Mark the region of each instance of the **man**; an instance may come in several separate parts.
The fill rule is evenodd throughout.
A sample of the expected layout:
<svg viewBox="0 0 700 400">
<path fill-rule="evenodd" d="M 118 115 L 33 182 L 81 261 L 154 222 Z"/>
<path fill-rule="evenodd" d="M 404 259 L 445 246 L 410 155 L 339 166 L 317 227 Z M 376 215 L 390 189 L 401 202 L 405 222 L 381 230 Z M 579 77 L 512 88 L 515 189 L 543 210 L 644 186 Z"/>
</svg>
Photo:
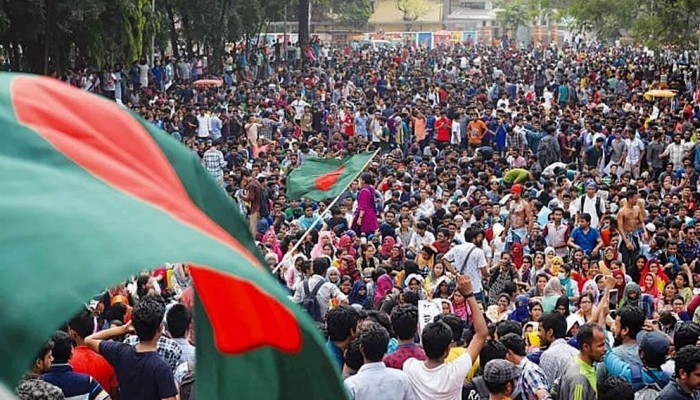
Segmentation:
<svg viewBox="0 0 700 400">
<path fill-rule="evenodd" d="M 246 195 L 245 201 L 249 204 L 248 219 L 249 217 L 249 228 L 254 238 L 257 231 L 257 224 L 261 217 L 260 210 L 260 203 L 263 196 L 262 192 L 264 189 L 257 179 L 253 179 L 252 174 L 249 170 L 245 169 L 240 171 L 242 179 L 242 187 L 245 187 Z"/>
<path fill-rule="evenodd" d="M 465 243 L 454 246 L 443 256 L 442 261 L 445 268 L 453 274 L 465 274 L 469 276 L 471 280 L 476 300 L 484 304 L 486 300 L 483 289 L 482 281 L 487 275 L 487 263 L 486 256 L 482 248 L 474 243 L 477 234 L 477 230 L 469 227 L 465 232 Z"/>
<path fill-rule="evenodd" d="M 602 328 L 593 323 L 585 323 L 579 330 L 577 337 L 578 342 L 581 347 L 579 355 L 566 367 L 557 390 L 558 398 L 573 400 L 597 400 L 597 380 L 593 363 L 602 361 L 606 351 L 605 334 Z"/>
<path fill-rule="evenodd" d="M 579 249 L 583 251 L 586 255 L 590 257 L 598 254 L 599 249 L 603 246 L 603 242 L 597 229 L 591 226 L 591 215 L 587 213 L 583 213 L 579 219 L 579 226 L 573 230 L 567 244 L 570 247 L 577 250 Z"/>
<path fill-rule="evenodd" d="M 668 163 L 672 165 L 673 172 L 682 168 L 684 155 L 685 155 L 685 149 L 681 141 L 682 137 L 680 133 L 676 132 L 673 137 L 673 142 L 667 146 L 665 150 L 659 156 L 659 158 L 664 158 L 668 157 Z"/>
<path fill-rule="evenodd" d="M 92 376 L 100 385 L 105 390 L 115 399 L 118 393 L 118 383 L 115 371 L 109 363 L 102 356 L 88 348 L 85 344 L 85 338 L 95 331 L 95 320 L 92 314 L 88 311 L 84 310 L 71 319 L 68 324 L 68 332 L 76 346 L 73 350 L 73 354 L 69 362 L 75 372 L 83 373 Z"/>
<path fill-rule="evenodd" d="M 566 318 L 560 312 L 555 311 L 544 314 L 540 319 L 538 329 L 538 334 L 542 347 L 548 348 L 541 354 L 539 365 L 547 378 L 547 382 L 553 385 L 558 378 L 560 378 L 566 368 L 576 356 L 578 353 L 576 349 L 568 344 L 565 339 L 567 328 Z"/>
<path fill-rule="evenodd" d="M 209 138 L 211 129 L 211 120 L 209 116 L 205 107 L 200 108 L 200 113 L 197 117 L 198 123 L 198 129 L 197 134 L 198 138 L 203 139 Z"/>
<path fill-rule="evenodd" d="M 511 199 L 509 207 L 509 217 L 506 223 L 506 231 L 510 233 L 508 235 L 507 243 L 521 243 L 523 247 L 527 247 L 529 235 L 530 236 L 535 219 L 530 203 L 521 197 L 524 187 L 520 184 L 514 184 L 511 188 Z"/>
<path fill-rule="evenodd" d="M 180 348 L 182 350 L 181 363 L 195 363 L 195 348 L 186 338 L 192 322 L 192 312 L 184 305 L 179 303 L 174 305 L 167 311 L 166 319 L 168 331 L 172 339 Z"/>
<path fill-rule="evenodd" d="M 618 227 L 621 239 L 619 246 L 623 264 L 627 266 L 633 265 L 640 251 L 640 240 L 638 232 L 641 228 L 644 232 L 645 238 L 648 234 L 645 226 L 644 219 L 645 215 L 638 202 L 638 194 L 636 189 L 628 188 L 626 195 L 626 201 L 623 207 L 618 211 L 617 216 Z M 630 268 L 629 274 L 635 282 L 639 280 L 639 271 L 634 268 Z"/>
<path fill-rule="evenodd" d="M 635 180 L 639 177 L 640 173 L 641 160 L 643 159 L 645 150 L 644 144 L 630 128 L 625 128 L 625 142 L 627 150 L 626 154 L 624 170 L 627 172 L 631 172 Z"/>
<path fill-rule="evenodd" d="M 194 108 L 190 108 L 189 112 L 184 116 L 183 120 L 184 132 L 184 136 L 188 138 L 194 137 L 198 131 L 199 121 L 197 117 L 196 111 Z"/>
<path fill-rule="evenodd" d="M 176 400 L 178 393 L 170 366 L 157 352 L 157 344 L 163 329 L 162 324 L 165 312 L 165 307 L 161 298 L 152 296 L 144 296 L 132 310 L 132 318 L 130 322 L 120 327 L 116 327 L 101 331 L 86 338 L 85 343 L 91 349 L 100 353 L 115 368 L 120 385 L 120 397 L 124 400 Z M 111 338 L 134 333 L 138 336 L 139 343 L 135 346 L 110 340 Z"/>
<path fill-rule="evenodd" d="M 484 367 L 483 376 L 485 383 L 489 391 L 489 399 L 494 400 L 509 399 L 515 397 L 515 393 L 518 379 L 520 372 L 516 366 L 505 360 L 497 359 L 488 362 Z"/>
<path fill-rule="evenodd" d="M 440 118 L 437 119 L 435 123 L 436 137 L 438 148 L 443 149 L 446 143 L 449 143 L 451 138 L 452 122 L 447 116 L 446 110 L 445 112 L 444 110 L 440 112 Z"/>
<path fill-rule="evenodd" d="M 411 304 L 404 304 L 394 307 L 391 313 L 391 320 L 392 328 L 398 339 L 398 347 L 394 352 L 385 356 L 383 360 L 385 365 L 392 368 L 402 369 L 406 360 L 410 358 L 415 358 L 418 360 L 426 360 L 426 355 L 423 349 L 419 344 L 415 343 L 415 337 L 418 327 L 418 311 L 417 307 Z"/>
<path fill-rule="evenodd" d="M 695 346 L 700 338 L 700 325 L 694 322 L 685 322 L 677 324 L 674 328 L 673 343 L 676 354 L 685 346 Z M 663 364 L 662 369 L 669 374 L 673 374 L 675 371 L 675 362 L 673 358 L 671 358 Z"/>
<path fill-rule="evenodd" d="M 595 169 L 599 169 L 600 164 L 603 159 L 604 155 L 603 145 L 605 139 L 600 136 L 595 139 L 595 145 L 589 148 L 585 152 L 585 164 L 589 171 Z"/>
<path fill-rule="evenodd" d="M 60 388 L 41 379 L 41 374 L 50 370 L 53 360 L 52 354 L 54 345 L 53 341 L 49 340 L 44 344 L 36 355 L 32 364 L 31 369 L 19 382 L 15 390 L 20 400 L 33 400 L 37 398 L 55 400 L 63 400 L 65 396 Z"/>
<path fill-rule="evenodd" d="M 365 362 L 354 375 L 344 381 L 351 400 L 373 400 L 377 399 L 396 400 L 403 400 L 414 399 L 413 390 L 407 375 L 401 370 L 386 367 L 382 360 L 389 344 L 389 335 L 385 328 L 377 323 L 371 322 L 362 329 L 359 337 L 360 343 L 360 351 Z"/>
<path fill-rule="evenodd" d="M 570 232 L 569 225 L 562 222 L 564 212 L 562 208 L 557 207 L 552 210 L 552 220 L 546 224 L 542 232 L 542 236 L 545 238 L 547 245 L 553 247 L 557 256 L 564 257 L 568 254 L 568 248 L 567 243 Z"/>
<path fill-rule="evenodd" d="M 637 336 L 639 344 L 639 356 L 642 363 L 642 367 L 635 364 L 625 362 L 613 351 L 607 351 L 604 360 L 604 364 L 606 369 L 611 376 L 618 376 L 626 380 L 632 384 L 635 391 L 641 390 L 647 385 L 657 385 L 657 391 L 661 391 L 670 380 L 670 375 L 661 370 L 661 366 L 665 361 L 669 351 L 670 345 L 670 341 L 668 336 L 658 331 L 641 331 Z"/>
<path fill-rule="evenodd" d="M 313 260 L 312 267 L 312 274 L 309 279 L 297 283 L 294 289 L 293 301 L 298 304 L 308 295 L 315 291 L 317 292 L 316 298 L 318 302 L 320 315 L 320 321 L 317 322 L 323 321 L 328 311 L 330 300 L 335 299 L 341 302 L 347 302 L 347 296 L 341 292 L 338 287 L 325 279 L 326 272 L 330 266 L 330 261 L 326 258 L 318 258 Z"/>
<path fill-rule="evenodd" d="M 660 156 L 664 151 L 666 146 L 663 140 L 663 133 L 659 132 L 655 132 L 653 135 L 653 139 L 651 143 L 647 147 L 646 157 L 647 165 L 652 168 L 652 179 L 658 180 L 660 175 L 663 171 L 664 167 L 664 160 Z"/>
<path fill-rule="evenodd" d="M 645 315 L 640 307 L 626 306 L 617 311 L 612 329 L 616 345 L 611 351 L 624 362 L 628 364 L 633 365 L 637 368 L 642 368 L 642 361 L 640 358 L 640 349 L 637 340 L 637 336 L 642 329 L 645 321 Z M 599 368 L 599 377 L 602 381 L 604 368 Z M 610 371 L 606 374 L 611 375 Z"/>
<path fill-rule="evenodd" d="M 52 335 L 52 339 L 54 346 L 52 354 L 54 358 L 50 370 L 41 375 L 43 380 L 60 388 L 66 398 L 74 399 L 97 400 L 109 399 L 110 397 L 103 389 L 98 382 L 89 375 L 81 373 L 74 372 L 70 364 L 68 364 L 73 352 L 73 345 L 70 335 L 63 331 L 58 331 Z"/>
<path fill-rule="evenodd" d="M 620 377 L 612 376 L 602 382 L 598 381 L 598 400 L 634 400 L 635 394 L 631 384 Z"/>
<path fill-rule="evenodd" d="M 548 398 L 550 396 L 542 397 L 539 393 L 547 393 L 550 389 L 550 384 L 541 368 L 527 358 L 525 343 L 521 335 L 510 333 L 502 337 L 499 337 L 500 342 L 508 349 L 505 359 L 517 367 L 519 371 L 519 378 L 513 392 L 513 397 L 520 395 L 523 400 L 530 400 Z"/>
<path fill-rule="evenodd" d="M 433 322 L 424 327 L 421 338 L 427 358 L 424 362 L 413 358 L 406 360 L 404 370 L 408 376 L 416 398 L 422 400 L 461 400 L 462 386 L 466 377 L 488 336 L 488 330 L 483 313 L 480 309 L 474 297 L 471 279 L 466 275 L 458 275 L 457 280 L 458 289 L 467 302 L 472 312 L 475 334 L 465 353 L 449 363 L 444 362 L 449 353 L 453 337 L 451 328 L 443 322 Z"/>
<path fill-rule="evenodd" d="M 435 241 L 435 237 L 431 232 L 427 231 L 427 225 L 425 221 L 419 221 L 416 225 L 416 230 L 412 236 L 410 241 L 408 244 L 408 250 L 417 255 L 421 252 L 424 245 L 431 245 Z"/>
<path fill-rule="evenodd" d="M 696 346 L 687 346 L 679 350 L 675 358 L 675 380 L 671 381 L 659 394 L 658 400 L 700 400 L 700 348 Z"/>
<path fill-rule="evenodd" d="M 352 340 L 356 338 L 358 325 L 359 315 L 355 310 L 346 305 L 342 305 L 328 311 L 326 315 L 326 325 L 328 337 L 326 345 L 333 359 L 337 365 L 338 372 L 342 372 L 344 361 L 344 354 Z"/>
<path fill-rule="evenodd" d="M 586 193 L 574 201 L 573 205 L 577 208 L 576 217 L 577 224 L 581 214 L 588 213 L 591 217 L 591 225 L 599 230 L 600 222 L 605 214 L 606 210 L 605 200 L 601 197 L 597 195 L 597 185 L 593 181 L 586 183 Z"/>
<path fill-rule="evenodd" d="M 206 168 L 220 185 L 223 185 L 224 168 L 225 168 L 227 164 L 224 158 L 223 154 L 220 150 L 220 140 L 214 140 L 209 146 L 208 150 L 203 154 L 202 162 Z"/>
</svg>

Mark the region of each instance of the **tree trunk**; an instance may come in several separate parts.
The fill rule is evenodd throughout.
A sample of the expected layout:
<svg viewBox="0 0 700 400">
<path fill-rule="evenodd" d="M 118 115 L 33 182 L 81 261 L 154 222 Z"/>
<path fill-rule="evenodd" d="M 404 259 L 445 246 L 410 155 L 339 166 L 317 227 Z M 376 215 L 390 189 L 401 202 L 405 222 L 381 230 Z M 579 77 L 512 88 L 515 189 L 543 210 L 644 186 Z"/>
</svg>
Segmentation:
<svg viewBox="0 0 700 400">
<path fill-rule="evenodd" d="M 183 31 L 185 35 L 186 50 L 187 56 L 191 58 L 193 55 L 193 43 L 191 33 L 191 28 L 190 24 L 189 17 L 184 11 L 181 17 Z"/>
<path fill-rule="evenodd" d="M 175 18 L 171 1 L 166 1 L 166 11 L 169 23 L 170 33 L 170 39 L 173 51 L 174 58 L 177 59 L 180 57 L 179 50 L 178 39 L 178 35 L 175 24 Z"/>
<path fill-rule="evenodd" d="M 302 60 L 303 58 L 303 51 L 304 47 L 309 41 L 309 20 L 310 4 L 310 0 L 299 0 L 298 15 L 298 42 L 300 47 L 302 51 Z"/>
</svg>

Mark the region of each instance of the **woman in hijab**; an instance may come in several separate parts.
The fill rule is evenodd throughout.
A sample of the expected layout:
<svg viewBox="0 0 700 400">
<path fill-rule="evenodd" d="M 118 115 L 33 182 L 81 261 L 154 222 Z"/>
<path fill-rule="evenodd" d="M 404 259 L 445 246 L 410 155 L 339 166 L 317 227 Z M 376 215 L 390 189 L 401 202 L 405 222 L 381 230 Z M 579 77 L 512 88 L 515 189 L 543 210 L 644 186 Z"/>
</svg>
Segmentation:
<svg viewBox="0 0 700 400">
<path fill-rule="evenodd" d="M 339 271 L 338 268 L 334 267 L 329 267 L 326 273 L 326 280 L 331 283 L 337 286 L 339 286 L 340 282 L 340 278 L 341 276 Z"/>
<path fill-rule="evenodd" d="M 618 291 L 618 296 L 620 296 L 620 294 L 624 294 L 624 292 L 626 284 L 626 279 L 625 275 L 623 271 L 619 269 L 617 269 L 612 271 L 612 275 L 615 279 L 616 283 L 615 282 L 615 287 Z"/>
<path fill-rule="evenodd" d="M 465 299 L 459 291 L 455 290 L 452 295 L 452 302 L 453 312 L 461 318 L 461 319 L 469 324 L 471 317 L 471 311 Z"/>
<path fill-rule="evenodd" d="M 564 317 L 568 317 L 570 313 L 569 303 L 569 299 L 567 296 L 563 295 L 556 299 L 554 310 L 560 312 Z"/>
<path fill-rule="evenodd" d="M 529 305 L 529 297 L 526 295 L 517 295 L 515 302 L 515 310 L 511 312 L 508 319 L 519 322 L 523 324 L 530 320 Z"/>
<path fill-rule="evenodd" d="M 581 297 L 589 293 L 593 298 L 593 304 L 597 306 L 600 296 L 598 285 L 594 279 L 588 279 L 583 286 L 581 293 Z"/>
<path fill-rule="evenodd" d="M 438 278 L 431 287 L 429 292 L 427 293 L 432 294 L 432 299 L 448 299 L 451 295 L 450 284 L 450 280 L 447 276 L 443 276 Z"/>
<path fill-rule="evenodd" d="M 338 244 L 338 248 L 345 250 L 346 254 L 354 257 L 356 254 L 356 250 L 353 246 L 353 239 L 349 234 L 345 234 L 340 237 Z M 354 233 L 355 232 L 349 231 L 350 232 Z"/>
<path fill-rule="evenodd" d="M 374 298 L 374 306 L 378 307 L 381 301 L 389 294 L 390 294 L 394 286 L 391 277 L 387 274 L 382 274 L 377 280 L 376 284 L 376 288 Z"/>
<path fill-rule="evenodd" d="M 274 227 L 270 227 L 267 232 L 263 235 L 262 240 L 266 247 L 268 247 L 277 257 L 278 262 L 282 259 L 284 255 L 281 249 L 275 232 Z"/>
<path fill-rule="evenodd" d="M 357 268 L 354 257 L 347 255 L 345 255 L 340 258 L 339 262 L 339 266 L 338 268 L 342 275 L 346 275 L 351 277 L 355 281 L 360 280 L 361 276 L 360 272 Z"/>
<path fill-rule="evenodd" d="M 333 240 L 334 236 L 331 231 L 320 231 L 318 237 L 318 239 L 316 244 L 313 248 L 311 252 L 311 259 L 319 258 L 326 255 L 323 250 L 324 246 L 327 245 L 333 246 Z M 333 249 L 333 253 L 335 253 L 335 249 Z"/>
<path fill-rule="evenodd" d="M 646 279 L 646 274 L 650 273 L 655 276 L 655 281 L 657 286 L 657 290 L 661 293 L 664 289 L 666 285 L 670 280 L 661 267 L 657 259 L 653 259 L 648 261 L 644 268 L 642 270 L 640 275 L 642 279 Z M 640 286 L 644 287 L 644 282 L 640 280 Z"/>
<path fill-rule="evenodd" d="M 350 293 L 348 299 L 350 305 L 359 304 L 364 309 L 371 308 L 371 304 L 368 300 L 367 289 L 366 284 L 361 280 L 354 283 Z"/>
<path fill-rule="evenodd" d="M 392 254 L 392 250 L 396 243 L 395 238 L 388 236 L 383 239 L 381 246 L 379 246 L 378 256 L 383 260 L 391 259 Z"/>
<path fill-rule="evenodd" d="M 545 286 L 544 291 L 544 295 L 542 299 L 543 312 L 550 312 L 555 310 L 556 303 L 560 296 L 562 296 L 564 290 L 560 282 L 558 277 L 552 277 Z"/>
<path fill-rule="evenodd" d="M 654 297 L 655 300 L 661 298 L 661 294 L 658 288 L 658 284 L 657 279 L 658 279 L 652 272 L 648 272 L 642 275 L 642 282 L 641 287 L 643 293 L 648 294 Z"/>
<path fill-rule="evenodd" d="M 424 300 L 428 297 L 424 289 L 423 290 L 424 281 L 423 277 L 419 274 L 412 274 L 407 277 L 405 281 L 406 285 L 404 292 L 410 291 L 416 293 L 420 300 Z"/>
<path fill-rule="evenodd" d="M 287 269 L 287 271 L 285 274 L 285 280 L 289 289 L 295 288 L 296 284 L 300 282 L 304 279 L 305 273 L 304 268 L 303 270 L 304 263 L 308 258 L 303 254 L 299 253 L 292 258 L 292 267 Z"/>
<path fill-rule="evenodd" d="M 391 268 L 392 271 L 397 271 L 402 270 L 405 259 L 405 252 L 403 246 L 399 244 L 395 244 L 392 248 L 390 257 L 387 261 L 387 263 Z"/>
<path fill-rule="evenodd" d="M 374 177 L 369 173 L 363 173 L 360 178 L 360 182 L 361 188 L 357 196 L 357 207 L 353 217 L 352 228 L 358 235 L 364 233 L 368 235 L 375 232 L 379 227 L 377 218 L 376 195 L 376 191 L 373 186 L 374 182 Z"/>
</svg>

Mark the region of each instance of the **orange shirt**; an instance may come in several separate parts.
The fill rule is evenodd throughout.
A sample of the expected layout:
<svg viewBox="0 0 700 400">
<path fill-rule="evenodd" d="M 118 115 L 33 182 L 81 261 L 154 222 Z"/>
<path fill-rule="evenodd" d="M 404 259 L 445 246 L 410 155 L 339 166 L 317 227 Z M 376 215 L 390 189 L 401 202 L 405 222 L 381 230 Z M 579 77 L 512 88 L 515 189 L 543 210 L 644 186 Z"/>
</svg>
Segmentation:
<svg viewBox="0 0 700 400">
<path fill-rule="evenodd" d="M 82 345 L 74 348 L 72 357 L 69 362 L 75 372 L 84 373 L 93 377 L 102 387 L 105 391 L 109 392 L 118 387 L 118 382 L 116 374 L 112 366 L 106 360 L 103 356 L 91 350 L 86 346 Z"/>
<path fill-rule="evenodd" d="M 469 143 L 474 144 L 480 144 L 485 132 L 487 128 L 486 124 L 482 120 L 478 119 L 470 122 L 467 127 L 467 131 L 469 132 Z"/>
<path fill-rule="evenodd" d="M 414 116 L 413 120 L 414 124 L 414 134 L 417 140 L 420 141 L 424 140 L 427 135 L 426 126 L 426 120 L 421 118 L 415 118 Z"/>
</svg>

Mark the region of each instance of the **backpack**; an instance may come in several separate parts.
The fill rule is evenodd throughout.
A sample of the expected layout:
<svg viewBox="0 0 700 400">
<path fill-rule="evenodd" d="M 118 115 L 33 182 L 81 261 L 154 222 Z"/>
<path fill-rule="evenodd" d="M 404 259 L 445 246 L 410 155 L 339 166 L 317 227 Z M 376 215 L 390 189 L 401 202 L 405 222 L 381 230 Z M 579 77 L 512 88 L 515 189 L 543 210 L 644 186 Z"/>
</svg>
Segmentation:
<svg viewBox="0 0 700 400">
<path fill-rule="evenodd" d="M 632 379 L 632 386 L 635 393 L 634 400 L 656 400 L 660 392 L 670 381 L 670 377 L 668 373 L 663 372 L 661 379 L 657 378 L 654 374 L 650 373 L 647 369 L 643 369 L 635 364 L 630 364 Z M 651 384 L 644 383 L 643 378 L 644 372 L 655 381 Z"/>
<path fill-rule="evenodd" d="M 187 363 L 188 368 L 188 372 L 184 375 L 181 382 L 179 391 L 181 400 L 195 400 L 195 375 L 193 363 Z"/>
<path fill-rule="evenodd" d="M 318 323 L 322 322 L 319 300 L 317 299 L 317 295 L 320 289 L 325 282 L 325 280 L 320 281 L 312 290 L 310 290 L 308 280 L 303 281 L 303 290 L 304 296 L 301 303 L 301 308 L 307 312 L 311 316 L 314 321 Z"/>
<path fill-rule="evenodd" d="M 547 167 L 550 164 L 557 161 L 560 155 L 557 153 L 554 141 L 558 139 L 550 135 L 546 135 L 540 142 L 537 149 L 537 156 L 543 169 Z"/>
<path fill-rule="evenodd" d="M 265 218 L 269 216 L 270 214 L 270 201 L 268 193 L 267 188 L 263 188 L 261 191 L 260 196 L 260 207 L 259 209 L 260 217 Z"/>
<path fill-rule="evenodd" d="M 601 207 L 601 199 L 600 197 L 596 195 L 595 210 L 598 218 L 602 217 L 601 216 L 600 205 Z M 585 194 L 581 196 L 580 201 L 580 205 L 579 210 L 580 208 L 580 213 L 583 214 L 584 212 L 584 208 L 586 196 Z"/>
</svg>

